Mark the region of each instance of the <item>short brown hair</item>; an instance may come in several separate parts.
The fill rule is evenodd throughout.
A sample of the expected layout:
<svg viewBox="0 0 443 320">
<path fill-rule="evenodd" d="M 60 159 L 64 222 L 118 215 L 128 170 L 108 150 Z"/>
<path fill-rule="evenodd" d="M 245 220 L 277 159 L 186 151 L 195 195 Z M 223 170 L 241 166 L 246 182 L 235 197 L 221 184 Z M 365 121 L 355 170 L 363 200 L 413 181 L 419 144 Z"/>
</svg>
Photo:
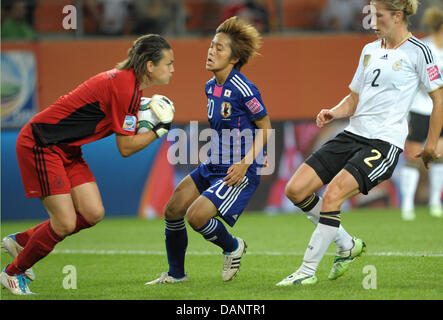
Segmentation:
<svg viewBox="0 0 443 320">
<path fill-rule="evenodd" d="M 133 68 L 138 81 L 142 82 L 147 75 L 146 63 L 151 60 L 155 65 L 164 57 L 163 49 L 171 49 L 171 47 L 168 43 L 162 36 L 155 34 L 148 34 L 142 36 L 135 40 L 132 47 L 128 51 L 128 55 L 126 59 L 118 63 L 116 67 L 119 70 L 129 70 Z"/>
<path fill-rule="evenodd" d="M 261 47 L 261 42 L 262 38 L 256 28 L 235 16 L 226 20 L 216 28 L 216 33 L 225 33 L 230 37 L 231 43 L 230 45 L 232 53 L 232 57 L 240 59 L 234 66 L 235 69 L 239 71 L 249 60 L 250 58 L 260 54 L 256 51 Z"/>
</svg>

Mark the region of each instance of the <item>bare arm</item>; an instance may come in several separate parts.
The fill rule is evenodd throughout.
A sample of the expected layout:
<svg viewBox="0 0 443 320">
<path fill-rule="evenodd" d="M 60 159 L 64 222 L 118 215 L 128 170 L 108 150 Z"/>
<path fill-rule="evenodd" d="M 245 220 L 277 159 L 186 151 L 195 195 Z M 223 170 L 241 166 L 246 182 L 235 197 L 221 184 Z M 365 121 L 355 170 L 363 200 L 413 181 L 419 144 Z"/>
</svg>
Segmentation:
<svg viewBox="0 0 443 320">
<path fill-rule="evenodd" d="M 116 140 L 118 149 L 120 153 L 123 157 L 128 157 L 137 152 L 143 149 L 152 143 L 157 137 L 153 130 L 134 135 L 128 135 L 116 134 Z"/>
<path fill-rule="evenodd" d="M 243 159 L 238 163 L 233 164 L 227 171 L 227 175 L 224 179 L 227 186 L 238 186 L 241 182 L 246 173 L 246 172 L 249 167 L 262 151 L 267 142 L 269 135 L 269 130 L 272 129 L 270 119 L 267 115 L 255 121 L 255 123 L 258 128 L 257 133 L 253 142 L 253 145 Z"/>
<path fill-rule="evenodd" d="M 440 155 L 436 153 L 437 144 L 439 139 L 443 124 L 443 87 L 430 93 L 430 97 L 432 98 L 433 102 L 433 110 L 430 118 L 429 127 L 427 138 L 423 150 L 415 157 L 421 157 L 423 161 L 426 168 L 429 169 L 429 163 L 436 159 L 440 157 Z"/>
<path fill-rule="evenodd" d="M 358 104 L 359 100 L 359 95 L 356 93 L 351 91 L 351 93 L 347 96 L 337 105 L 331 109 L 322 109 L 317 116 L 316 121 L 318 127 L 320 128 L 336 119 L 348 118 L 354 114 Z"/>
</svg>

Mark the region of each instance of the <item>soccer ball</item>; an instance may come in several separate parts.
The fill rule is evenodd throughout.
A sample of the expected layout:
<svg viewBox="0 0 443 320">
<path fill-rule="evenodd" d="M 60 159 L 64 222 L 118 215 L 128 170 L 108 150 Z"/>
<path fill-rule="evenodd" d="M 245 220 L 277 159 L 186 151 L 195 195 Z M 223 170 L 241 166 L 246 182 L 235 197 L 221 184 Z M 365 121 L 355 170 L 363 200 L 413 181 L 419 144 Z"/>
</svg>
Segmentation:
<svg viewBox="0 0 443 320">
<path fill-rule="evenodd" d="M 143 97 L 142 96 L 139 111 L 137 117 L 138 117 L 137 128 L 137 133 L 141 133 L 146 132 L 153 129 L 159 122 L 159 120 L 152 110 L 150 108 L 150 104 L 153 98 Z"/>
<path fill-rule="evenodd" d="M 150 98 L 142 96 L 139 111 L 137 117 L 138 117 L 137 128 L 137 133 L 145 132 L 153 129 L 160 121 L 159 119 L 151 108 L 152 104 L 156 104 L 156 106 L 160 106 L 164 109 L 167 109 L 167 105 L 171 107 L 173 112 L 175 112 L 175 108 L 173 102 L 165 96 L 156 94 Z M 155 109 L 158 110 L 158 108 Z"/>
</svg>

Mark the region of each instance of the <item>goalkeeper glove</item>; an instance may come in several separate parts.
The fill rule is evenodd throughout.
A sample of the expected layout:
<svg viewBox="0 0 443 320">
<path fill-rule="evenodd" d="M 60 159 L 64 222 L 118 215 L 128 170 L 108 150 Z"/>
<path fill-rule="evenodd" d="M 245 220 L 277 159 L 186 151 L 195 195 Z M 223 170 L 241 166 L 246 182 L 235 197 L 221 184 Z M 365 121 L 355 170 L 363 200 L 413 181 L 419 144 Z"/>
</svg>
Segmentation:
<svg viewBox="0 0 443 320">
<path fill-rule="evenodd" d="M 175 109 L 173 104 L 167 97 L 160 95 L 154 95 L 150 104 L 151 109 L 159 120 L 159 124 L 155 125 L 153 129 L 157 136 L 160 138 L 170 130 L 174 116 Z"/>
<path fill-rule="evenodd" d="M 172 122 L 168 123 L 160 123 L 155 126 L 154 126 L 152 130 L 154 131 L 158 138 L 160 138 L 164 135 L 167 134 L 171 127 L 172 123 Z"/>
</svg>

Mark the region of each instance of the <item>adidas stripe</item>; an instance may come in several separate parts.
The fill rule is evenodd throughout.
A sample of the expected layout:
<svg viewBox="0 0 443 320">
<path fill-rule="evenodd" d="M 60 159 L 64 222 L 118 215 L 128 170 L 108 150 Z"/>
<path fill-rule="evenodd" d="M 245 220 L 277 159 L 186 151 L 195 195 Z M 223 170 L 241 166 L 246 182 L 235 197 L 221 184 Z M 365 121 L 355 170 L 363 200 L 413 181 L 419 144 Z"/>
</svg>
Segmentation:
<svg viewBox="0 0 443 320">
<path fill-rule="evenodd" d="M 390 167 L 394 162 L 399 151 L 399 148 L 396 147 L 392 145 L 388 153 L 387 158 L 382 161 L 374 170 L 371 174 L 368 175 L 368 178 L 372 181 L 376 180 L 378 178 L 384 174 Z"/>
<path fill-rule="evenodd" d="M 245 176 L 242 181 L 242 182 L 238 187 L 234 187 L 233 190 L 229 196 L 223 202 L 218 209 L 222 215 L 226 214 L 233 204 L 237 199 L 242 190 L 249 184 L 248 182 L 248 178 Z"/>
<path fill-rule="evenodd" d="M 253 96 L 252 90 L 249 87 L 238 75 L 235 75 L 235 76 L 231 78 L 230 82 L 241 92 L 244 97 Z"/>
<path fill-rule="evenodd" d="M 426 62 L 428 64 L 434 63 L 433 56 L 429 47 L 422 42 L 415 38 L 410 38 L 408 41 L 419 47 L 425 56 Z"/>
</svg>

